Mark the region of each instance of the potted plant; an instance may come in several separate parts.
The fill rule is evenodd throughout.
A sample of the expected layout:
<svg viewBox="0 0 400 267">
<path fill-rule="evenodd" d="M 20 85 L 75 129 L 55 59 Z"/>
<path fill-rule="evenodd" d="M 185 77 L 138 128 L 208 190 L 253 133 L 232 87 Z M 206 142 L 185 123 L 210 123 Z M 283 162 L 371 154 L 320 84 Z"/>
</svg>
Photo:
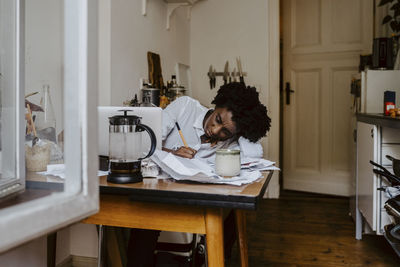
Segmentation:
<svg viewBox="0 0 400 267">
<path fill-rule="evenodd" d="M 382 21 L 382 25 L 389 24 L 391 29 L 393 32 L 392 36 L 393 42 L 393 53 L 395 60 L 395 65 L 394 69 L 398 69 L 399 67 L 400 60 L 398 51 L 400 47 L 399 42 L 400 23 L 400 0 L 381 0 L 378 6 L 381 7 L 390 4 L 390 9 L 392 12 L 384 17 Z"/>
<path fill-rule="evenodd" d="M 381 0 L 378 6 L 380 7 L 390 3 L 391 4 L 390 10 L 393 10 L 393 15 L 386 15 L 383 19 L 382 23 L 383 25 L 389 23 L 391 24 L 389 24 L 391 28 L 394 33 L 398 33 L 400 30 L 400 0 Z"/>
</svg>

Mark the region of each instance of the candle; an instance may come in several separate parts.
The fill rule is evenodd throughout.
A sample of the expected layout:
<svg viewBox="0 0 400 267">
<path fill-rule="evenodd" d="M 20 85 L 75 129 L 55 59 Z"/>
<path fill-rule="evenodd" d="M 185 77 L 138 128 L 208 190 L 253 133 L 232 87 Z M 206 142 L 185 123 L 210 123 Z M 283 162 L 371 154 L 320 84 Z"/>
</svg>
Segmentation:
<svg viewBox="0 0 400 267">
<path fill-rule="evenodd" d="M 215 166 L 215 170 L 217 174 L 224 177 L 225 178 L 230 178 L 236 176 L 240 174 L 241 165 L 240 158 L 240 150 L 223 149 L 219 149 L 216 151 Z"/>
</svg>

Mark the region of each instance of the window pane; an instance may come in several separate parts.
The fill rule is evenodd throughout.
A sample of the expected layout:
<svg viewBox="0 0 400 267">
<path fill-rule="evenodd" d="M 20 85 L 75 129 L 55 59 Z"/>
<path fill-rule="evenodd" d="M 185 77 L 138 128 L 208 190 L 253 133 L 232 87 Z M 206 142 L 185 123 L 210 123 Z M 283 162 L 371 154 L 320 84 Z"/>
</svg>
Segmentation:
<svg viewBox="0 0 400 267">
<path fill-rule="evenodd" d="M 1 0 L 0 5 L 0 138 L 0 199 L 21 190 L 25 187 L 25 176 L 27 187 L 48 191 L 45 195 L 50 194 L 56 187 L 58 191 L 63 191 L 64 179 L 58 176 L 43 176 L 43 172 L 48 170 L 48 164 L 60 172 L 64 166 L 55 164 L 62 164 L 64 159 L 63 152 L 63 79 L 64 71 L 63 67 L 64 45 L 64 8 L 62 0 L 39 0 L 29 1 Z M 55 181 L 56 186 L 48 184 Z M 37 183 L 38 181 L 47 183 Z"/>
<path fill-rule="evenodd" d="M 63 173 L 63 165 L 55 165 L 64 163 L 63 148 L 63 63 L 64 8 L 62 0 L 35 0 L 33 1 L 25 1 L 25 81 L 26 125 L 25 156 L 27 188 L 38 187 L 37 183 L 31 183 L 35 181 L 64 183 L 64 179 L 58 176 L 43 176 L 44 172 L 57 169 L 59 173 Z M 38 184 L 43 187 L 50 186 L 47 184 Z M 61 190 L 62 186 L 56 187 Z"/>
<path fill-rule="evenodd" d="M 17 6 L 15 1 L 1 1 L 0 4 L 0 87 L 0 144 L 0 191 L 5 189 L 16 180 L 16 135 L 17 121 L 16 114 L 17 92 L 17 51 L 18 47 L 17 42 Z"/>
</svg>

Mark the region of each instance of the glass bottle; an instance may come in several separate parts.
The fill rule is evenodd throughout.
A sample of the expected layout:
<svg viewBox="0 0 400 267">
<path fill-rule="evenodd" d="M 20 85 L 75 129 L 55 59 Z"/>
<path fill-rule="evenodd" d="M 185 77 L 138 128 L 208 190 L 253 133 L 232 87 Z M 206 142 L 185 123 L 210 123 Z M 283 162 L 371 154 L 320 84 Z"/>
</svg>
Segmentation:
<svg viewBox="0 0 400 267">
<path fill-rule="evenodd" d="M 43 110 L 36 113 L 35 124 L 38 137 L 42 139 L 46 139 L 51 141 L 56 142 L 56 120 L 54 110 L 51 99 L 50 93 L 50 89 L 49 85 L 43 85 L 42 92 L 42 96 L 40 101 L 40 105 Z"/>
<path fill-rule="evenodd" d="M 172 75 L 171 78 L 171 80 L 172 86 L 170 87 L 174 87 L 172 88 L 177 87 L 178 87 L 176 77 L 176 75 Z"/>
</svg>

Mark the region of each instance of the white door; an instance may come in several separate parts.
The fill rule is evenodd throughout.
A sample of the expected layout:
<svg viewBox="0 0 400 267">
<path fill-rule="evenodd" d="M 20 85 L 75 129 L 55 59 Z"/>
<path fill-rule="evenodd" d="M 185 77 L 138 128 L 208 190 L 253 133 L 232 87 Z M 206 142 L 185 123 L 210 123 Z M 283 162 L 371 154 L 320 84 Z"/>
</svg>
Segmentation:
<svg viewBox="0 0 400 267">
<path fill-rule="evenodd" d="M 286 102 L 286 92 L 284 96 L 283 119 L 283 185 L 285 189 L 340 195 L 350 195 L 350 175 L 352 136 L 350 119 L 351 113 L 350 83 L 352 75 L 358 72 L 359 54 L 370 53 L 372 44 L 372 21 L 373 0 L 283 0 L 282 4 L 283 12 L 283 51 L 284 89 L 288 83 L 294 92 L 290 93 L 290 104 Z"/>
</svg>

